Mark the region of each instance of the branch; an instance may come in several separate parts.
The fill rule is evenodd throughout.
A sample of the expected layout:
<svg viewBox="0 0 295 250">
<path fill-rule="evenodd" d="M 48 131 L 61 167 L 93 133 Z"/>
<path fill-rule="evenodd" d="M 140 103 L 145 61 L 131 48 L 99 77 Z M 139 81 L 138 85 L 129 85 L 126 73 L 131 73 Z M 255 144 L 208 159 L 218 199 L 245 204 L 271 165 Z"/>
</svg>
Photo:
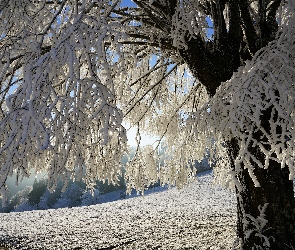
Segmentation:
<svg viewBox="0 0 295 250">
<path fill-rule="evenodd" d="M 60 1 L 46 1 L 45 4 L 61 4 L 64 2 Z M 80 5 L 81 5 L 81 4 L 80 3 Z"/>
<path fill-rule="evenodd" d="M 269 35 L 273 36 L 275 35 L 278 29 L 278 24 L 276 18 L 277 11 L 281 4 L 282 0 L 274 0 L 272 4 L 269 6 L 268 11 L 267 19 L 267 23 L 270 29 L 271 34 Z"/>
<path fill-rule="evenodd" d="M 106 17 L 109 17 L 115 8 L 118 4 L 120 0 L 116 0 L 116 1 L 106 13 Z"/>
<path fill-rule="evenodd" d="M 154 27 L 154 22 L 150 20 L 146 14 L 141 14 L 133 15 L 130 13 L 126 12 L 125 13 L 123 9 L 118 9 L 120 10 L 113 10 L 113 14 L 114 13 L 118 15 L 122 15 L 120 16 L 125 17 L 127 18 L 121 20 L 121 23 L 125 23 L 129 21 L 129 22 L 134 20 L 145 24 L 149 26 Z M 118 17 L 111 17 L 114 19 L 118 19 Z"/>
<path fill-rule="evenodd" d="M 223 43 L 226 38 L 227 34 L 225 22 L 223 14 L 223 12 L 225 8 L 225 4 L 219 2 L 218 0 L 217 4 L 215 3 L 211 0 L 211 10 L 214 26 L 214 40 L 216 44 Z"/>
<path fill-rule="evenodd" d="M 10 65 L 12 63 L 16 60 L 24 56 L 25 55 L 20 55 L 13 57 L 9 59 Z M 4 64 L 8 61 L 6 60 L 2 60 L 1 63 Z"/>
<path fill-rule="evenodd" d="M 53 23 L 56 19 L 57 17 L 61 12 L 66 2 L 67 1 L 63 1 L 62 3 L 61 1 L 61 5 L 59 9 L 54 16 L 51 21 L 47 26 L 43 32 L 42 31 L 43 35 L 43 38 L 41 44 L 43 43 L 44 37 L 44 36 L 48 31 L 51 27 Z"/>
<path fill-rule="evenodd" d="M 152 98 L 148 106 L 141 116 L 137 121 L 138 124 L 144 117 L 151 107 L 154 101 L 157 96 L 159 89 L 160 86 L 158 86 L 156 90 L 156 92 Z"/>
<path fill-rule="evenodd" d="M 276 13 L 281 4 L 282 0 L 274 0 L 272 3 L 267 9 L 268 12 L 267 19 L 271 19 L 276 17 Z"/>
<path fill-rule="evenodd" d="M 217 53 L 212 52 L 209 46 L 206 47 L 201 37 L 197 37 L 196 39 L 188 39 L 187 42 L 188 49 L 179 50 L 180 55 L 187 64 L 195 78 L 197 78 L 206 88 L 210 96 L 212 96 L 215 94 L 216 90 L 220 85 L 222 81 L 229 80 L 227 79 L 221 79 L 224 75 L 220 74 L 220 71 L 217 69 L 221 67 L 220 62 L 225 59 L 220 57 L 224 56 L 217 48 Z"/>
<path fill-rule="evenodd" d="M 199 5 L 200 9 L 208 16 L 211 16 L 212 15 L 211 11 L 211 7 L 209 1 L 207 1 L 201 4 L 200 2 Z"/>
<path fill-rule="evenodd" d="M 2 12 L 4 8 L 5 9 L 9 3 L 9 0 L 3 0 L 2 2 L 1 0 L 0 7 L 0 12 Z"/>
<path fill-rule="evenodd" d="M 154 15 L 153 11 L 151 11 L 150 7 L 149 7 L 141 2 L 142 1 L 134 0 L 134 2 L 146 12 L 147 16 L 153 21 L 157 28 L 161 30 L 166 33 L 169 32 L 170 28 L 169 26 L 168 28 L 164 21 L 160 19 Z"/>
<path fill-rule="evenodd" d="M 157 147 L 156 145 L 155 150 L 159 147 L 162 140 L 166 134 L 168 130 L 168 128 L 173 118 L 180 109 L 184 106 L 187 101 L 191 96 L 192 95 L 188 94 L 184 101 L 179 105 L 178 106 L 174 111 L 173 115 L 171 115 L 170 119 L 167 124 L 164 133 L 162 133 L 161 137 L 157 140 L 158 142 Z M 199 84 L 195 86 L 191 91 L 191 92 L 196 93 L 197 91 L 201 86 L 201 84 Z"/>
<path fill-rule="evenodd" d="M 14 74 L 15 71 L 19 69 L 23 66 L 23 63 L 21 63 L 17 62 L 15 66 L 13 68 L 13 72 L 11 73 L 7 73 L 5 77 L 7 78 L 8 77 L 13 74 Z M 45 54 L 50 51 L 51 47 L 52 46 L 46 46 L 42 48 L 41 49 L 41 56 Z M 19 59 L 19 60 L 26 55 L 20 55 L 18 56 L 17 56 L 9 60 L 12 60 L 12 62 Z M 3 61 L 2 62 L 3 64 Z"/>
<path fill-rule="evenodd" d="M 268 33 L 268 29 L 266 21 L 266 9 L 265 0 L 258 0 L 258 12 L 259 18 L 258 23 L 260 31 L 261 41 L 260 41 L 262 46 L 263 46 L 266 39 L 267 33 Z"/>
<path fill-rule="evenodd" d="M 162 67 L 168 66 L 170 63 L 166 63 L 162 65 L 157 66 L 159 62 L 160 61 L 156 62 L 156 64 L 146 73 L 132 83 L 131 82 L 130 87 L 134 86 L 137 82 L 149 75 L 154 71 Z"/>
<path fill-rule="evenodd" d="M 157 42 L 158 41 L 150 41 L 150 37 L 142 34 L 132 34 L 125 33 L 129 36 L 134 38 L 146 40 L 147 41 L 136 41 L 132 40 L 128 41 L 129 40 L 123 41 L 118 41 L 119 44 L 124 44 L 129 45 L 127 44 L 140 45 L 147 45 L 156 47 L 160 48 L 164 50 L 174 50 L 176 49 L 172 46 L 172 42 L 170 41 L 165 40 L 164 38 Z M 105 42 L 106 47 L 107 46 L 109 46 L 113 43 L 109 42 Z"/>
<path fill-rule="evenodd" d="M 141 101 L 141 100 L 145 98 L 148 93 L 152 90 L 159 84 L 167 77 L 177 68 L 178 64 L 176 64 L 171 70 L 162 77 L 159 81 L 152 85 L 149 89 L 145 91 L 143 95 L 138 99 L 126 113 L 125 116 L 126 116 L 134 109 L 135 105 Z M 130 103 L 135 99 L 135 95 L 130 101 Z"/>
<path fill-rule="evenodd" d="M 177 0 L 166 0 L 164 5 L 159 2 L 160 1 L 154 0 L 150 6 L 152 6 L 154 10 L 158 12 L 160 10 L 159 16 L 163 18 L 164 15 L 165 23 L 169 25 L 171 25 L 172 21 L 172 18 L 176 11 L 177 5 Z M 169 31 L 170 27 L 168 27 L 168 29 Z"/>
<path fill-rule="evenodd" d="M 177 0 L 167 0 L 167 4 L 169 9 L 170 21 L 172 18 L 172 17 L 175 13 L 177 5 Z"/>
<path fill-rule="evenodd" d="M 228 37 L 230 45 L 231 51 L 232 51 L 233 65 L 240 65 L 240 51 L 241 33 L 240 20 L 239 5 L 238 1 L 234 0 L 229 0 L 229 26 Z"/>
<path fill-rule="evenodd" d="M 259 0 L 258 3 L 258 8 L 259 18 L 258 22 L 260 30 L 261 39 L 260 46 L 266 46 L 270 41 L 274 39 L 278 29 L 278 24 L 276 18 L 276 13 L 281 3 L 281 0 L 274 0 L 267 10 L 267 3 L 263 0 Z"/>
<path fill-rule="evenodd" d="M 253 56 L 258 49 L 258 48 L 256 44 L 257 40 L 257 35 L 256 31 L 254 27 L 254 24 L 250 15 L 248 1 L 246 0 L 240 0 L 240 9 L 243 27 L 250 53 L 251 53 Z"/>
</svg>

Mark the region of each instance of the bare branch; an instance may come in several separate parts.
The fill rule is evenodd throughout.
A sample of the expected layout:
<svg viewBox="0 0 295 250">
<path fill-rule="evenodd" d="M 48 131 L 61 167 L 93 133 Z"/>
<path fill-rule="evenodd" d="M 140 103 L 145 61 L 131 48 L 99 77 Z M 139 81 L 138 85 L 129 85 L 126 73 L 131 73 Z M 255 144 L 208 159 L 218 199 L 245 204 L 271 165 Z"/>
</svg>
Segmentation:
<svg viewBox="0 0 295 250">
<path fill-rule="evenodd" d="M 249 49 L 253 56 L 259 47 L 257 45 L 257 39 L 258 39 L 256 31 L 254 27 L 254 24 L 250 14 L 249 9 L 248 1 L 246 0 L 240 0 L 240 9 L 243 27 L 247 42 Z"/>
</svg>

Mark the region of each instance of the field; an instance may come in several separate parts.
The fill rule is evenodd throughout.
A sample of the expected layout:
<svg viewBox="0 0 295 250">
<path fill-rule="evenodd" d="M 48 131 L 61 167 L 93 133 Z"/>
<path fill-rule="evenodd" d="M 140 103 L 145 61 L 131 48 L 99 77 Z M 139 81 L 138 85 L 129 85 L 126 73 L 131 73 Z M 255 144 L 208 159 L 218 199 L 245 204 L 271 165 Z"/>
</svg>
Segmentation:
<svg viewBox="0 0 295 250">
<path fill-rule="evenodd" d="M 39 210 L 27 212 L 4 214 L 0 214 L 0 245 L 6 246 L 10 249 L 118 249 L 208 249 L 216 250 L 230 249 L 235 238 L 235 225 L 236 219 L 235 208 L 235 195 L 231 191 L 212 185 L 212 176 L 210 171 L 199 176 L 198 181 L 179 191 L 175 188 L 164 190 L 159 189 L 148 195 L 121 200 L 85 207 L 68 208 L 53 210 Z"/>
</svg>

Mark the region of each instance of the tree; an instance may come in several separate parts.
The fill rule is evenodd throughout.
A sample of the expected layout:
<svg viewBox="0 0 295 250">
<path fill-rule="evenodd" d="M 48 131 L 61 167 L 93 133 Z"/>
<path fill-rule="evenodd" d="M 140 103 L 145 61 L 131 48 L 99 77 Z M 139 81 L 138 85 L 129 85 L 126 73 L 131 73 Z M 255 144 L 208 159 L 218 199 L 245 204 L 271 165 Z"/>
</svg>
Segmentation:
<svg viewBox="0 0 295 250">
<path fill-rule="evenodd" d="M 40 199 L 46 190 L 46 180 L 44 179 L 39 180 L 35 179 L 33 184 L 33 188 L 32 189 L 28 196 L 28 200 L 30 203 L 35 205 L 39 203 L 40 201 Z"/>
<path fill-rule="evenodd" d="M 64 193 L 62 193 L 61 197 L 57 199 L 57 201 L 54 205 L 53 207 L 56 208 L 73 207 L 77 206 L 81 204 L 81 197 L 83 193 L 83 189 L 76 183 L 71 183 L 67 188 Z"/>
<path fill-rule="evenodd" d="M 81 198 L 81 206 L 85 206 L 94 205 L 98 203 L 99 201 L 100 193 L 98 189 L 96 189 L 92 192 L 89 190 L 85 190 L 82 195 Z"/>
<path fill-rule="evenodd" d="M 12 210 L 17 211 L 26 204 L 28 203 L 28 198 L 29 194 L 32 190 L 32 186 L 26 186 L 23 190 L 19 191 L 13 196 L 11 197 L 8 207 L 2 212 L 11 212 Z"/>
<path fill-rule="evenodd" d="M 126 131 L 122 125 L 123 117 L 130 125 L 138 127 L 137 139 L 140 143 L 140 132 L 145 131 L 158 136 L 157 147 L 137 148 L 135 155 L 126 166 L 127 191 L 135 188 L 143 192 L 147 185 L 160 181 L 181 187 L 194 178 L 195 174 L 189 163 L 203 159 L 208 150 L 216 162 L 215 173 L 217 181 L 226 182 L 232 180 L 237 194 L 238 210 L 237 230 L 238 244 L 241 249 L 288 249 L 294 247 L 295 204 L 293 191 L 294 167 L 294 53 L 295 6 L 293 0 L 180 0 L 134 0 L 136 7 L 124 7 L 117 1 L 64 0 L 54 1 L 5 0 L 0 3 L 0 79 L 1 83 L 0 142 L 0 158 L 1 162 L 0 189 L 4 197 L 6 177 L 16 170 L 17 178 L 29 175 L 29 168 L 46 169 L 49 177 L 48 188 L 54 191 L 59 178 L 67 181 L 70 176 L 77 179 L 83 178 L 90 187 L 98 180 L 108 179 L 110 183 L 116 183 L 121 170 L 120 161 L 126 150 Z M 157 149 L 164 140 L 168 157 L 162 165 L 157 165 Z"/>
</svg>

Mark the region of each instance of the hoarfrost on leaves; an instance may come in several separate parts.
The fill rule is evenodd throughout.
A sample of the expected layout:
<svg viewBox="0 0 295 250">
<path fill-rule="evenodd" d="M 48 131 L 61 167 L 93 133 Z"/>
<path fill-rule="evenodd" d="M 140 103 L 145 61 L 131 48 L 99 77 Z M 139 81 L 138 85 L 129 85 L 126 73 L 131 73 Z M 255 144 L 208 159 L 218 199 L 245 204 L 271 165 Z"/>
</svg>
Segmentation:
<svg viewBox="0 0 295 250">
<path fill-rule="evenodd" d="M 280 163 L 282 167 L 288 167 L 290 172 L 289 179 L 294 179 L 294 141 L 295 135 L 294 127 L 295 123 L 294 114 L 294 110 L 289 107 L 294 107 L 294 87 L 295 69 L 294 60 L 295 56 L 294 51 L 294 36 L 293 31 L 295 27 L 294 6 L 294 2 L 290 1 L 284 11 L 284 18 L 282 19 L 281 26 L 276 39 L 256 53 L 251 61 L 247 61 L 245 66 L 239 68 L 238 72 L 235 73 L 231 79 L 220 86 L 215 96 L 209 101 L 210 109 L 209 113 L 204 108 L 203 115 L 207 117 L 203 121 L 195 120 L 195 125 L 198 131 L 204 126 L 209 124 L 215 136 L 215 152 L 221 153 L 220 158 L 227 158 L 227 155 L 221 150 L 219 145 L 228 141 L 235 137 L 240 138 L 239 145 L 239 152 L 238 156 L 235 160 L 235 171 L 239 173 L 241 164 L 248 170 L 256 187 L 260 185 L 254 174 L 254 170 L 253 161 L 258 167 L 267 169 L 271 159 Z M 269 120 L 270 127 L 270 131 L 266 131 L 261 123 L 260 115 L 268 109 L 271 109 L 271 116 Z M 265 162 L 261 162 L 256 156 L 249 151 L 249 146 L 252 147 L 258 146 L 265 157 Z M 255 138 L 254 133 L 261 130 L 262 135 L 259 141 Z M 236 187 L 240 187 L 236 180 Z M 231 175 L 235 178 L 235 172 Z M 279 129 L 280 133 L 276 133 Z"/>
<path fill-rule="evenodd" d="M 279 31 L 275 40 L 259 51 L 226 82 L 221 85 L 213 98 L 209 98 L 205 87 L 191 75 L 178 52 L 186 48 L 187 37 L 207 39 L 208 24 L 206 10 L 202 7 L 207 1 L 176 1 L 176 10 L 172 16 L 157 12 L 154 6 L 155 1 L 138 1 L 139 8 L 120 8 L 119 2 L 95 1 L 38 1 L 7 1 L 0 14 L 0 80 L 1 84 L 0 101 L 0 158 L 1 162 L 0 191 L 4 196 L 6 177 L 16 171 L 18 180 L 23 176 L 28 176 L 32 167 L 39 171 L 47 169 L 49 177 L 48 189 L 55 190 L 59 178 L 65 180 L 65 188 L 69 177 L 79 179 L 83 178 L 90 188 L 97 179 L 115 182 L 121 171 L 120 160 L 126 150 L 126 133 L 122 123 L 123 119 L 131 125 L 138 128 L 138 144 L 141 131 L 155 135 L 159 138 L 152 147 L 138 148 L 134 157 L 126 167 L 126 178 L 129 182 L 129 189 L 136 188 L 143 192 L 146 186 L 161 179 L 163 184 L 168 183 L 181 187 L 195 177 L 195 173 L 190 163 L 201 160 L 209 154 L 213 161 L 217 161 L 216 173 L 217 181 L 224 182 L 234 179 L 235 186 L 240 187 L 235 177 L 242 164 L 247 168 L 256 186 L 260 186 L 253 173 L 253 162 L 262 168 L 267 168 L 270 159 L 290 168 L 290 179 L 294 179 L 294 111 L 289 107 L 294 107 L 294 31 L 295 25 L 293 1 L 285 1 L 279 14 Z M 239 154 L 235 162 L 235 171 L 230 170 L 228 156 L 224 143 L 234 137 L 240 138 Z M 265 131 L 260 123 L 260 114 L 271 108 L 270 131 Z M 265 155 L 265 162 L 260 162 L 249 150 L 249 145 L 257 145 Z M 158 150 L 163 143 L 169 156 L 160 165 Z M 152 24 L 145 19 L 146 10 L 151 11 L 157 20 Z M 263 138 L 258 142 L 253 135 L 257 129 L 263 133 Z M 166 0 L 157 2 L 166 8 L 171 8 Z M 252 16 L 257 15 L 257 7 L 251 4 Z M 223 14 L 227 23 L 229 13 L 226 9 Z M 281 133 L 275 133 L 279 126 Z"/>
<path fill-rule="evenodd" d="M 249 214 L 245 214 L 245 216 L 243 219 L 244 224 L 246 229 L 245 231 L 246 235 L 246 239 L 250 237 L 250 235 L 254 233 L 256 237 L 259 237 L 263 243 L 263 247 L 269 248 L 270 246 L 270 240 L 275 240 L 271 237 L 267 238 L 264 234 L 264 232 L 269 229 L 271 229 L 266 227 L 268 221 L 265 217 L 265 212 L 267 208 L 268 204 L 269 203 L 267 203 L 262 206 L 259 206 L 258 209 L 260 213 L 258 217 L 256 218 Z M 251 229 L 249 229 L 249 225 L 251 225 Z M 260 245 L 259 249 L 262 249 Z"/>
<path fill-rule="evenodd" d="M 132 180 L 129 185 L 141 188 L 148 180 L 148 173 L 154 173 L 156 167 L 160 180 L 181 186 L 194 174 L 188 167 L 190 162 L 203 159 L 209 152 L 212 161 L 217 162 L 215 169 L 216 181 L 230 185 L 234 184 L 240 189 L 240 184 L 236 177 L 242 165 L 247 168 L 256 187 L 261 186 L 254 175 L 254 164 L 261 168 L 267 168 L 270 160 L 278 161 L 282 167 L 288 167 L 290 172 L 290 179 L 294 179 L 294 112 L 290 107 L 294 107 L 294 54 L 293 33 L 295 21 L 294 16 L 294 5 L 293 1 L 286 1 L 277 16 L 280 20 L 276 39 L 256 53 L 251 61 L 246 61 L 245 65 L 239 68 L 230 80 L 222 84 L 213 98 L 209 98 L 203 86 L 186 71 L 183 62 L 167 48 L 159 51 L 154 47 L 147 46 L 137 50 L 138 56 L 134 55 L 133 45 L 129 44 L 120 48 L 117 64 L 119 68 L 111 68 L 115 73 L 122 72 L 127 73 L 127 77 L 114 78 L 114 82 L 126 81 L 125 94 L 119 95 L 121 106 L 127 120 L 135 126 L 159 137 L 159 143 L 164 142 L 167 146 L 166 152 L 170 157 L 165 161 L 164 166 L 157 166 L 141 161 L 146 157 L 142 150 L 138 150 L 138 157 L 133 159 L 134 164 L 130 164 L 126 177 Z M 183 35 L 203 35 L 202 31 L 209 28 L 206 23 L 206 15 L 193 13 L 194 18 L 202 18 L 202 26 L 193 25 L 198 30 L 193 30 L 188 27 L 192 23 L 182 20 L 193 20 L 189 15 L 191 1 L 185 1 L 172 18 L 176 23 L 170 31 L 163 22 L 163 28 L 144 30 L 146 23 L 125 27 L 139 35 L 143 30 L 151 37 L 150 41 L 160 43 L 162 37 L 172 37 L 172 45 L 182 50 L 185 46 Z M 235 170 L 231 169 L 229 156 L 225 144 L 235 137 L 240 139 L 238 156 L 235 160 Z M 270 131 L 266 131 L 260 123 L 260 115 L 271 108 Z M 258 146 L 265 157 L 265 162 L 260 162 L 255 155 L 250 153 L 249 148 Z M 258 7 L 251 4 L 252 15 L 257 15 Z M 158 56 L 154 65 L 150 64 L 151 54 Z M 254 135 L 257 131 L 261 131 L 263 135 L 260 141 Z M 155 158 L 154 162 L 158 162 L 156 149 L 150 156 Z M 225 9 L 224 16 L 229 16 Z M 165 68 L 168 63 L 172 63 L 169 67 Z M 202 1 L 195 1 L 197 5 Z M 154 174 L 150 179 L 154 180 Z"/>
<path fill-rule="evenodd" d="M 5 193 L 5 183 L 7 176 L 17 171 L 17 181 L 20 176 L 28 176 L 31 168 L 35 168 L 38 172 L 45 168 L 48 172 L 49 178 L 48 188 L 54 190 L 60 177 L 66 184 L 69 176 L 74 175 L 78 180 L 86 173 L 86 182 L 92 182 L 96 179 L 108 179 L 112 182 L 116 182 L 116 176 L 120 171 L 120 159 L 125 149 L 126 139 L 125 129 L 121 126 L 123 115 L 116 105 L 114 89 L 107 63 L 106 53 L 102 45 L 103 39 L 109 28 L 104 19 L 108 17 L 101 14 L 105 7 L 103 5 L 92 8 L 94 4 L 85 0 L 81 6 L 64 0 L 61 4 L 56 3 L 21 1 L 10 1 L 1 13 L 1 19 L 0 34 L 4 34 L 1 51 L 1 96 L 0 149 L 1 165 L 0 186 L 1 194 Z"/>
</svg>

